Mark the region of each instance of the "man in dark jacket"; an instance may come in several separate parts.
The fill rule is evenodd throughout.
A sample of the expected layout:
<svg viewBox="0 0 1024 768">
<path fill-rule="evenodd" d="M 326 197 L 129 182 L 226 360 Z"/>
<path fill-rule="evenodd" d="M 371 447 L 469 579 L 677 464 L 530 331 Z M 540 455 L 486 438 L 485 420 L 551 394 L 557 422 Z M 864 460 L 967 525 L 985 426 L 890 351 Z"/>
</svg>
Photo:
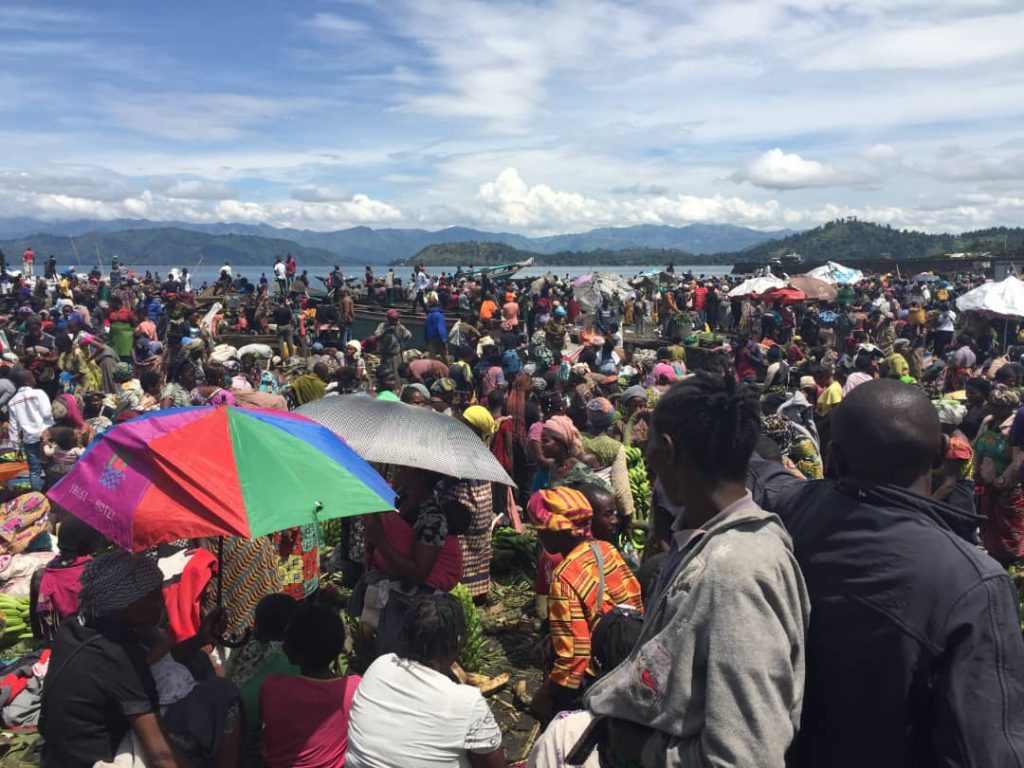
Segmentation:
<svg viewBox="0 0 1024 768">
<path fill-rule="evenodd" d="M 945 448 L 936 412 L 922 391 L 894 380 L 878 380 L 856 387 L 834 412 L 831 454 L 840 480 L 809 482 L 786 478 L 769 464 L 754 457 L 755 500 L 782 518 L 794 541 L 796 556 L 807 582 L 812 605 L 807 654 L 807 679 L 800 732 L 790 754 L 793 768 L 910 768 L 939 765 L 1001 768 L 1024 766 L 1024 651 L 1016 593 L 1007 573 L 969 540 L 981 519 L 929 498 L 932 467 L 940 465 Z"/>
</svg>

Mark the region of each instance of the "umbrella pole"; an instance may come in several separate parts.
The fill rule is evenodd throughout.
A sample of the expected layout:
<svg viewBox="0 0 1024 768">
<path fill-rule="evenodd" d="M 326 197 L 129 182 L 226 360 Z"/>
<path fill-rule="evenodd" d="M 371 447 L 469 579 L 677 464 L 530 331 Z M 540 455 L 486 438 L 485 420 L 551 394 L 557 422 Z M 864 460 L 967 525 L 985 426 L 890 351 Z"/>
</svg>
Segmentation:
<svg viewBox="0 0 1024 768">
<path fill-rule="evenodd" d="M 222 596 L 223 598 L 223 559 L 224 539 L 223 535 L 218 537 L 217 558 L 218 562 L 217 581 L 217 608 L 223 607 Z"/>
</svg>

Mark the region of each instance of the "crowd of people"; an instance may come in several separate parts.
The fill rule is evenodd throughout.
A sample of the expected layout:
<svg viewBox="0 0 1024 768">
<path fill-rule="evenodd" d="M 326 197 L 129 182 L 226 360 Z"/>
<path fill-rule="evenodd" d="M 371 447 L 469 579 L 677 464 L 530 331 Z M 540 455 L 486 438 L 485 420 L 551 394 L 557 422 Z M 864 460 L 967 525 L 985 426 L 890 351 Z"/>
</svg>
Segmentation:
<svg viewBox="0 0 1024 768">
<path fill-rule="evenodd" d="M 461 583 L 478 605 L 491 600 L 492 528 L 508 524 L 535 538 L 537 662 L 544 679 L 522 704 L 543 727 L 527 761 L 536 768 L 571 766 L 1024 766 L 1024 642 L 1014 574 L 1024 554 L 1024 360 L 1015 322 L 955 311 L 955 298 L 984 278 L 962 274 L 923 282 L 882 275 L 839 286 L 833 302 L 777 301 L 730 294 L 738 279 L 662 273 L 592 298 L 565 279 L 503 280 L 415 272 L 406 290 L 394 276 L 346 280 L 335 267 L 318 299 L 290 257 L 250 292 L 227 269 L 206 306 L 177 272 L 161 282 L 119 272 L 116 281 L 68 275 L 18 276 L 0 320 L 0 403 L 7 460 L 26 460 L 27 473 L 7 483 L 0 530 L 0 580 L 28 597 L 38 649 L 10 665 L 31 683 L 6 698 L 4 725 L 39 727 L 44 766 L 494 767 L 508 764 L 495 711 L 477 688 L 461 683 L 455 666 L 470 616 L 452 592 Z M 514 487 L 437 474 L 415 466 L 378 467 L 399 495 L 394 512 L 346 519 L 330 548 L 322 526 L 310 525 L 255 539 L 174 540 L 141 555 L 122 552 L 44 495 L 107 430 L 144 413 L 183 406 L 293 409 L 314 400 L 355 394 L 446 414 L 472 430 L 514 481 Z M 384 314 L 374 334 L 352 337 L 357 302 Z M 343 606 L 320 582 L 327 571 L 342 572 L 353 591 Z M 231 346 L 222 340 L 271 331 L 280 343 Z M 361 649 L 364 668 L 338 666 L 351 646 Z"/>
</svg>

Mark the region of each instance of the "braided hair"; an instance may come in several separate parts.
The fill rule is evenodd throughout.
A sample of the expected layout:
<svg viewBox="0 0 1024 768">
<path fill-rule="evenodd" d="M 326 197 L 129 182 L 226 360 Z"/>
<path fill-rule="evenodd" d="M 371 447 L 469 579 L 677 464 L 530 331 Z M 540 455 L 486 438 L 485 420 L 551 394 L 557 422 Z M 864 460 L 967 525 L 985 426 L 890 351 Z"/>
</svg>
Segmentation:
<svg viewBox="0 0 1024 768">
<path fill-rule="evenodd" d="M 748 463 L 757 441 L 760 428 L 760 410 L 757 396 L 751 388 L 738 384 L 732 375 L 720 376 L 701 371 L 673 387 L 660 398 L 653 413 L 653 425 L 660 434 L 671 436 L 677 451 L 710 479 L 741 480 L 745 478 Z"/>
<path fill-rule="evenodd" d="M 407 611 L 403 625 L 404 657 L 429 666 L 433 662 L 444 661 L 458 653 L 460 643 L 465 631 L 465 621 L 462 607 L 456 598 L 445 592 L 418 596 Z"/>
</svg>

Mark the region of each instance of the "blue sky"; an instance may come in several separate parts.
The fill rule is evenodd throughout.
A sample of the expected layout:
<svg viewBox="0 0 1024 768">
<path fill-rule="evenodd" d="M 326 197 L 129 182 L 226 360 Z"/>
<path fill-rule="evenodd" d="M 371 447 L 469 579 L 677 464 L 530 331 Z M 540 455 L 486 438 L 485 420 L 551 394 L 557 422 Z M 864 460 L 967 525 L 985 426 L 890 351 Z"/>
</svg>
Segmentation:
<svg viewBox="0 0 1024 768">
<path fill-rule="evenodd" d="M 811 226 L 841 215 L 936 231 L 1021 223 L 1024 207 L 1024 8 L 1018 0 L 688 0 L 542 2 L 447 0 L 236 2 L 17 4 L 0 8 L 0 216 L 254 222 L 315 229 L 462 225 L 539 234 L 643 223 L 731 223 L 763 229 Z"/>
</svg>

